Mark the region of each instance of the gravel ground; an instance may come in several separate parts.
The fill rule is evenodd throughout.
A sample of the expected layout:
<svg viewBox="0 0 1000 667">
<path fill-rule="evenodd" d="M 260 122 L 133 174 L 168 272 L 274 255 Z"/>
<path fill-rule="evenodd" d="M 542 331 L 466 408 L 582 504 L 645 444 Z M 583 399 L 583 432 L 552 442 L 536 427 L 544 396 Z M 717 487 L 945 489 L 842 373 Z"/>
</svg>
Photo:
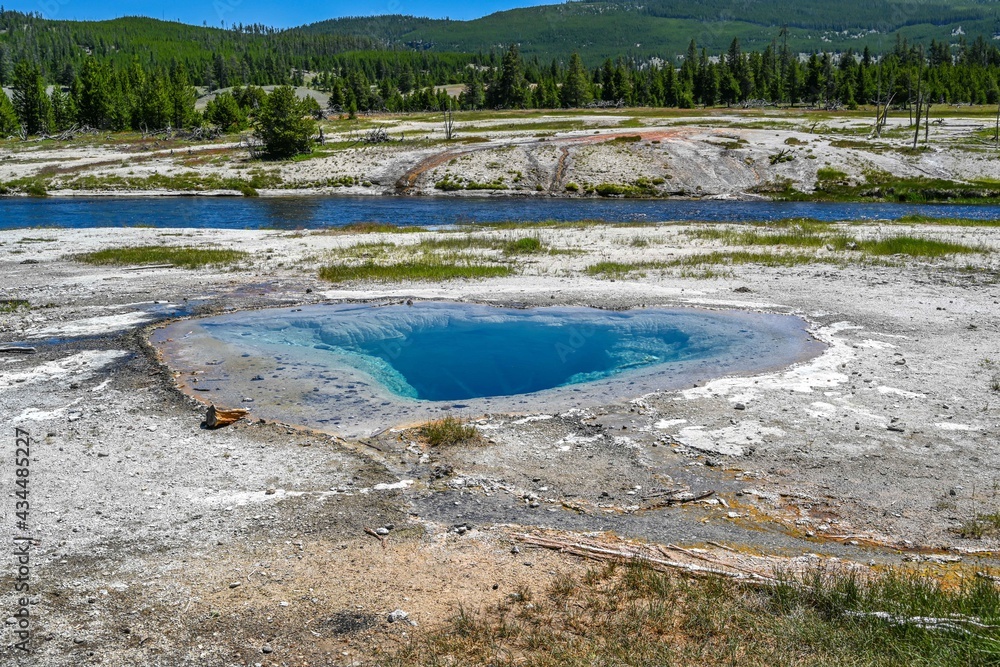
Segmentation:
<svg viewBox="0 0 1000 667">
<path fill-rule="evenodd" d="M 999 511 L 1000 460 L 994 453 L 1000 395 L 993 387 L 1000 341 L 1000 292 L 995 255 L 884 266 L 734 267 L 727 276 L 701 280 L 658 271 L 613 281 L 589 277 L 582 270 L 597 261 L 669 258 L 701 248 L 677 224 L 653 228 L 591 227 L 540 231 L 546 244 L 581 252 L 538 257 L 509 279 L 406 286 L 320 283 L 313 268 L 340 247 L 387 238 L 265 231 L 129 230 L 17 230 L 0 232 L 0 299 L 27 299 L 32 307 L 0 315 L 0 343 L 34 346 L 35 354 L 0 353 L 0 417 L 4 424 L 4 541 L 15 537 L 14 428 L 32 434 L 30 495 L 32 654 L 26 658 L 12 649 L 14 624 L 4 625 L 4 665 L 134 665 L 350 664 L 388 650 L 421 629 L 444 622 L 459 604 L 485 606 L 525 584 L 536 586 L 581 564 L 550 552 L 511 553 L 510 526 L 539 526 L 693 545 L 715 542 L 787 557 L 811 553 L 868 563 L 918 559 L 990 561 L 997 539 L 962 539 L 953 530 L 971 517 Z M 726 378 L 602 407 L 515 415 L 470 415 L 487 441 L 474 447 L 428 448 L 403 424 L 360 442 L 255 418 L 215 431 L 201 427 L 206 406 L 179 391 L 146 339 L 152 327 L 171 319 L 241 309 L 355 299 L 382 300 L 408 298 L 461 300 L 497 304 L 602 306 L 683 305 L 798 314 L 829 348 L 816 359 L 760 376 Z M 124 244 L 217 244 L 249 250 L 253 259 L 230 269 L 95 267 L 73 261 L 66 254 Z M 916 227 L 909 233 L 1000 247 L 994 231 L 978 228 Z M 17 609 L 12 559 L 0 569 L 0 603 L 10 616 Z M 698 502 L 664 506 L 664 493 L 709 493 Z M 873 224 L 844 228 L 858 237 L 901 230 Z M 386 621 L 399 608 L 416 623 Z M 388 529 L 385 543 L 364 532 Z M 422 237 L 411 233 L 393 240 L 408 244 Z M 651 243 L 637 251 L 636 235 Z"/>
</svg>

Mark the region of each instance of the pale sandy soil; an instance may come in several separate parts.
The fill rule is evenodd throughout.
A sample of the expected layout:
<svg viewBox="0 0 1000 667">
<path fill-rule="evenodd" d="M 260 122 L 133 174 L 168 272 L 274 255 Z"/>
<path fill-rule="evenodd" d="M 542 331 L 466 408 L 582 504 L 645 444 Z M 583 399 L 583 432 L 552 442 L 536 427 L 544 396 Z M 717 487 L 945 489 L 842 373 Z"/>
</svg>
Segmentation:
<svg viewBox="0 0 1000 667">
<path fill-rule="evenodd" d="M 658 196 L 755 198 L 784 183 L 808 193 L 815 187 L 818 169 L 831 166 L 845 173 L 849 182 L 864 183 L 867 172 L 888 172 L 898 177 L 929 177 L 960 181 L 1000 179 L 1000 161 L 995 160 L 996 150 L 981 132 L 993 126 L 990 118 L 949 116 L 950 110 L 942 108 L 931 126 L 927 150 L 911 155 L 912 130 L 906 117 L 891 117 L 882 139 L 869 139 L 871 119 L 861 116 L 834 116 L 804 112 L 716 113 L 674 117 L 632 117 L 626 111 L 530 116 L 512 114 L 495 118 L 464 120 L 459 113 L 453 142 L 446 142 L 441 121 L 428 115 L 396 115 L 325 123 L 328 144 L 308 159 L 275 163 L 250 161 L 236 137 L 209 143 L 99 136 L 57 144 L 0 142 L 0 182 L 42 176 L 51 194 L 62 195 L 123 191 L 130 188 L 107 179 L 137 179 L 131 190 L 174 192 L 168 183 L 145 188 L 140 181 L 154 175 L 251 179 L 265 175 L 269 181 L 257 188 L 262 195 L 317 193 L 372 194 L 498 194 L 584 196 L 587 188 L 604 184 L 633 185 L 642 179 L 653 182 Z M 383 126 L 392 141 L 369 146 L 362 141 L 368 129 Z M 464 184 L 490 187 L 449 191 L 434 187 L 446 177 Z M 78 180 L 85 175 L 97 178 L 88 184 Z M 779 154 L 792 159 L 773 161 Z"/>
<path fill-rule="evenodd" d="M 718 278 L 684 277 L 672 269 L 611 281 L 584 273 L 597 260 L 655 260 L 719 248 L 719 241 L 693 241 L 684 225 L 537 230 L 546 245 L 580 252 L 520 259 L 520 273 L 505 279 L 405 285 L 319 282 L 315 270 L 358 242 L 417 243 L 425 234 L 359 236 L 265 231 L 127 229 L 0 231 L 0 298 L 29 300 L 32 308 L 0 315 L 0 342 L 33 345 L 36 354 L 0 354 L 0 409 L 12 457 L 14 426 L 31 432 L 34 653 L 23 665 L 315 665 L 378 664 L 377 654 L 446 621 L 459 607 L 483 608 L 527 585 L 540 592 L 559 572 L 580 572 L 585 562 L 523 545 L 514 555 L 515 533 L 543 526 L 568 536 L 605 531 L 630 539 L 722 551 L 709 542 L 780 559 L 805 557 L 880 564 L 915 558 L 989 565 L 1000 547 L 996 539 L 961 539 L 953 529 L 979 513 L 998 512 L 1000 395 L 991 388 L 1000 342 L 1000 240 L 995 229 L 869 224 L 839 230 L 860 237 L 903 233 L 988 246 L 995 253 L 888 267 L 814 264 L 789 268 L 735 267 Z M 718 379 L 687 390 L 650 395 L 594 409 L 512 415 L 467 415 L 491 441 L 473 448 L 429 450 L 411 431 L 392 429 L 360 443 L 253 419 L 218 431 L 200 429 L 204 405 L 174 390 L 175 379 L 146 344 L 147 327 L 174 317 L 228 310 L 345 300 L 395 300 L 408 298 L 465 300 L 493 304 L 602 306 L 679 305 L 799 314 L 830 348 L 814 360 L 760 376 Z M 125 244 L 223 245 L 249 250 L 253 259 L 230 269 L 95 267 L 69 260 L 68 254 Z M 691 505 L 659 508 L 654 490 L 715 491 L 715 496 Z M 0 568 L 0 602 L 11 610 L 13 581 L 6 565 Z M 13 531 L 13 498 L 5 494 L 3 540 Z M 385 547 L 363 531 L 393 524 Z M 385 621 L 394 609 L 406 610 L 418 626 Z M 482 232 L 509 239 L 515 231 Z"/>
</svg>

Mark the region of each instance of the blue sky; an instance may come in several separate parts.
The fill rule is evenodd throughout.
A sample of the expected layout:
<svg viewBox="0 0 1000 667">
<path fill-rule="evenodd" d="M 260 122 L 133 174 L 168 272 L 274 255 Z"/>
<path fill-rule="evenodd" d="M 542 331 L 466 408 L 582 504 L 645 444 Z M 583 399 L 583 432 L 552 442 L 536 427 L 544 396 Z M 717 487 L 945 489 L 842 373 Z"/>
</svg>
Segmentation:
<svg viewBox="0 0 1000 667">
<path fill-rule="evenodd" d="M 230 23 L 260 23 L 280 27 L 290 27 L 337 17 L 353 15 L 404 14 L 439 18 L 470 19 L 506 9 L 542 4 L 552 4 L 560 0 L 483 0 L 473 3 L 461 0 L 360 0 L 356 2 L 312 0 L 295 0 L 280 2 L 260 0 L 180 0 L 151 2 L 146 0 L 31 0 L 2 2 L 9 9 L 27 12 L 39 12 L 47 18 L 58 19 L 96 20 L 128 15 L 142 15 L 194 24 L 217 26 L 223 21 Z"/>
</svg>

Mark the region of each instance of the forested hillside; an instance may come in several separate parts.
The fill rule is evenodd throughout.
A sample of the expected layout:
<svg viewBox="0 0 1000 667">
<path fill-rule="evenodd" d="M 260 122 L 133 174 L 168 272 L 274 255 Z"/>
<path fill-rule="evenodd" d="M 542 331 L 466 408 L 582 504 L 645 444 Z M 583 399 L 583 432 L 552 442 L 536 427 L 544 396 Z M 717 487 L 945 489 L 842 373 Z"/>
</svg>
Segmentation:
<svg viewBox="0 0 1000 667">
<path fill-rule="evenodd" d="M 546 58 L 563 57 L 576 50 L 590 66 L 616 56 L 668 59 L 684 53 L 691 38 L 715 53 L 727 48 L 733 38 L 738 38 L 745 48 L 762 49 L 787 25 L 789 47 L 798 52 L 871 48 L 876 53 L 892 48 L 897 34 L 911 41 L 956 40 L 961 34 L 991 38 L 1000 28 L 997 22 L 1000 5 L 994 0 L 960 0 L 956 2 L 901 0 L 749 0 L 745 1 L 723 0 L 653 0 L 649 2 L 617 2 L 613 0 L 588 0 L 505 11 L 470 21 L 431 20 L 397 15 L 320 21 L 299 30 L 311 34 L 363 35 L 386 43 L 430 50 L 476 52 L 517 41 L 524 55 Z"/>
<path fill-rule="evenodd" d="M 523 52 L 518 44 L 498 42 L 483 52 L 449 53 L 402 43 L 411 25 L 406 17 L 346 20 L 334 25 L 359 30 L 368 25 L 371 35 L 331 35 L 317 28 L 276 31 L 260 25 L 212 29 L 138 18 L 92 23 L 52 21 L 0 9 L 0 83 L 13 94 L 0 94 L 0 136 L 46 134 L 78 125 L 114 131 L 209 125 L 228 131 L 247 129 L 267 96 L 258 86 L 291 84 L 328 92 L 330 113 L 435 111 L 450 106 L 463 109 L 574 108 L 594 105 L 669 107 L 778 104 L 836 108 L 870 104 L 908 107 L 916 102 L 1000 104 L 1000 49 L 990 33 L 909 42 L 899 34 L 880 50 L 820 48 L 805 55 L 795 46 L 791 28 L 771 29 L 769 39 L 756 49 L 734 37 L 717 49 L 689 35 L 679 58 L 638 58 L 623 50 L 595 63 L 567 42 L 566 54 L 547 59 Z M 875 20 L 877 2 L 856 18 L 840 18 L 828 9 L 798 16 L 799 22 L 840 28 L 852 21 Z M 674 0 L 664 0 L 632 13 L 651 24 L 650 12 L 682 11 Z M 758 6 L 762 22 L 787 4 L 749 3 L 740 7 L 748 18 Z M 619 12 L 620 5 L 589 2 L 563 6 L 580 16 L 601 6 Z M 898 22 L 930 20 L 928 5 L 915 5 L 910 16 L 888 17 Z M 940 21 L 986 12 L 992 5 L 975 5 L 940 16 Z M 203 113 L 196 111 L 196 95 L 220 89 L 226 91 L 213 98 Z M 324 110 L 311 98 L 293 112 L 320 117 Z M 712 0 L 687 13 L 717 11 L 722 0 Z M 442 23 L 422 19 L 423 29 L 439 28 Z M 441 86 L 461 83 L 448 94 Z"/>
<path fill-rule="evenodd" d="M 427 82 L 447 80 L 448 76 L 470 60 L 469 56 L 439 53 L 423 53 L 404 48 L 389 50 L 382 41 L 365 37 L 277 30 L 260 25 L 239 25 L 229 29 L 208 28 L 138 17 L 96 22 L 50 21 L 28 14 L 0 9 L 0 84 L 9 87 L 15 64 L 23 60 L 39 65 L 50 82 L 69 86 L 85 61 L 93 57 L 115 68 L 136 63 L 147 69 L 171 69 L 182 65 L 193 82 L 211 88 L 226 87 L 241 83 L 264 85 L 301 81 L 296 72 L 339 69 L 348 61 L 366 70 L 371 77 L 408 69 L 426 76 Z"/>
</svg>

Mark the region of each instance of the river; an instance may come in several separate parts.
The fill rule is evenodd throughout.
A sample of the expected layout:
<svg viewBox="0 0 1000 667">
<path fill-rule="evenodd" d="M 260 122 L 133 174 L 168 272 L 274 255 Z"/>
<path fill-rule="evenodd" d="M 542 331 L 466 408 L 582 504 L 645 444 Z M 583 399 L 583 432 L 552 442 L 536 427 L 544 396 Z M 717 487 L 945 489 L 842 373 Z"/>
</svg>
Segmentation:
<svg viewBox="0 0 1000 667">
<path fill-rule="evenodd" d="M 680 221 L 733 222 L 770 221 L 800 217 L 830 221 L 853 220 L 895 220 L 908 215 L 991 220 L 1000 219 L 1000 205 L 940 205 L 877 203 L 777 202 L 586 199 L 531 197 L 524 198 L 311 196 L 260 198 L 224 197 L 96 197 L 0 198 L 0 229 L 44 227 L 82 228 L 131 226 L 230 229 L 316 229 L 362 222 L 379 222 L 403 225 L 442 226 L 477 223 L 600 220 L 610 222 L 655 222 Z"/>
</svg>

